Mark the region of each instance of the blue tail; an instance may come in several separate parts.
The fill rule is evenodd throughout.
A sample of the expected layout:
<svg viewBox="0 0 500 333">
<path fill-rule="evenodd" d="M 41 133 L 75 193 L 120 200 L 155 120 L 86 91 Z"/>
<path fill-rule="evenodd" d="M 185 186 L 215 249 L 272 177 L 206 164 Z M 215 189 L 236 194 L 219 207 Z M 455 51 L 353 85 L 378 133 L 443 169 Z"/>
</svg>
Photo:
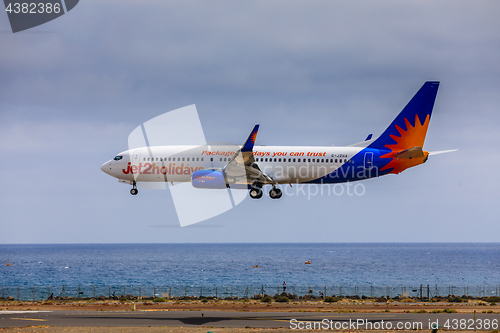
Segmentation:
<svg viewBox="0 0 500 333">
<path fill-rule="evenodd" d="M 430 120 L 439 85 L 439 81 L 427 81 L 420 89 L 380 137 L 370 144 L 367 148 L 386 149 L 394 150 L 396 145 L 398 150 L 407 149 L 416 146 L 422 147 L 424 142 L 428 124 Z"/>
</svg>

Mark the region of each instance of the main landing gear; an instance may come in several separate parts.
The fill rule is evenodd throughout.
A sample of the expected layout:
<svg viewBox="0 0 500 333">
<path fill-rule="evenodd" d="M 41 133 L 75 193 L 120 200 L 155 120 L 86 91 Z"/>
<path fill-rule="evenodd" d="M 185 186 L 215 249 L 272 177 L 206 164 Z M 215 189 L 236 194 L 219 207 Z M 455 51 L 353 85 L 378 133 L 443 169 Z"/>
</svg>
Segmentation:
<svg viewBox="0 0 500 333">
<path fill-rule="evenodd" d="M 263 192 L 261 188 L 259 187 L 252 187 L 249 192 L 250 197 L 253 199 L 259 199 L 263 196 Z M 274 187 L 270 190 L 269 195 L 272 199 L 277 199 L 281 198 L 282 194 L 282 192 L 280 189 L 273 186 Z"/>
<path fill-rule="evenodd" d="M 252 187 L 254 188 L 250 189 L 249 194 L 252 199 L 260 199 L 262 197 L 263 193 L 262 189 L 257 187 Z"/>
<path fill-rule="evenodd" d="M 133 183 L 133 187 L 130 191 L 130 193 L 133 195 L 137 195 L 138 193 L 138 191 L 135 180 Z"/>
<path fill-rule="evenodd" d="M 273 187 L 270 191 L 269 194 L 269 196 L 273 199 L 277 199 L 281 198 L 282 194 L 282 191 L 278 188 Z"/>
</svg>

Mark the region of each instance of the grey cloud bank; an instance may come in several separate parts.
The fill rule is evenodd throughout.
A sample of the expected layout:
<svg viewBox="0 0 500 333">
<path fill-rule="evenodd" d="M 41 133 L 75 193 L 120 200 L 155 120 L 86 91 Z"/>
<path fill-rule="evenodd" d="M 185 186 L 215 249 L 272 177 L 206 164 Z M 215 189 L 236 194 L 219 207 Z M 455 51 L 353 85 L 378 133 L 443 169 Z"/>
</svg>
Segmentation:
<svg viewBox="0 0 500 333">
<path fill-rule="evenodd" d="M 500 4 L 495 1 L 474 2 L 468 1 L 343 1 L 206 2 L 196 1 L 84 1 L 63 17 L 24 33 L 0 35 L 0 144 L 4 157 L 1 164 L 5 173 L 0 241 L 4 243 L 76 242 L 379 241 L 496 241 L 500 230 L 495 206 L 499 179 L 494 166 L 498 165 L 500 62 Z M 428 163 L 397 176 L 389 176 L 365 182 L 366 194 L 361 197 L 285 197 L 279 202 L 269 200 L 245 201 L 236 209 L 204 223 L 225 226 L 205 229 L 150 228 L 154 225 L 178 223 L 168 191 L 143 191 L 135 199 L 128 194 L 128 187 L 110 180 L 99 168 L 102 163 L 127 148 L 127 135 L 138 125 L 155 116 L 186 105 L 196 103 L 207 140 L 242 143 L 255 123 L 262 124 L 256 144 L 279 145 L 345 145 L 363 140 L 368 133 L 380 134 L 426 80 L 442 81 L 426 142 L 426 150 L 461 148 L 460 152 L 431 158 Z M 0 20 L 0 31 L 9 31 L 6 14 Z"/>
</svg>

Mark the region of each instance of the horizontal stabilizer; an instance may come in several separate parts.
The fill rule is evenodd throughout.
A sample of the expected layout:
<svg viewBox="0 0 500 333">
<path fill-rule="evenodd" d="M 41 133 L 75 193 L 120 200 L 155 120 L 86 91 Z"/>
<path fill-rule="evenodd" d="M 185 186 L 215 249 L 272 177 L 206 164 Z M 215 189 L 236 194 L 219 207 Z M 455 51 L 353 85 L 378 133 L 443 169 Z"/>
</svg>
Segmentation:
<svg viewBox="0 0 500 333">
<path fill-rule="evenodd" d="M 461 149 L 453 149 L 453 150 L 437 151 L 433 152 L 429 152 L 429 155 L 436 155 L 445 153 L 454 152 L 459 150 Z"/>
<path fill-rule="evenodd" d="M 424 155 L 423 151 L 421 147 L 413 147 L 397 153 L 395 155 L 398 159 L 403 158 L 407 158 L 409 159 L 417 157 L 423 157 Z"/>
</svg>

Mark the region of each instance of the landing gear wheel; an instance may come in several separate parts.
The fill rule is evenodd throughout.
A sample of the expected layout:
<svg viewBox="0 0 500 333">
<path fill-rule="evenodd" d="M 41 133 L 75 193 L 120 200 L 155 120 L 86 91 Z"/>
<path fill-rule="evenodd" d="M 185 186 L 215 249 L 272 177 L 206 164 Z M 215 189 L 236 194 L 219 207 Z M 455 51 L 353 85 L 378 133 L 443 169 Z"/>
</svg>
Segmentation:
<svg viewBox="0 0 500 333">
<path fill-rule="evenodd" d="M 134 181 L 132 185 L 133 185 L 133 187 L 130 191 L 131 194 L 133 195 L 137 195 L 138 193 L 136 182 Z"/>
<path fill-rule="evenodd" d="M 272 188 L 269 193 L 269 196 L 273 199 L 277 199 L 281 198 L 282 194 L 282 191 L 278 188 Z"/>
<path fill-rule="evenodd" d="M 263 191 L 259 188 L 252 188 L 251 190 L 250 188 L 249 194 L 252 199 L 260 199 L 262 197 L 263 193 Z"/>
</svg>

